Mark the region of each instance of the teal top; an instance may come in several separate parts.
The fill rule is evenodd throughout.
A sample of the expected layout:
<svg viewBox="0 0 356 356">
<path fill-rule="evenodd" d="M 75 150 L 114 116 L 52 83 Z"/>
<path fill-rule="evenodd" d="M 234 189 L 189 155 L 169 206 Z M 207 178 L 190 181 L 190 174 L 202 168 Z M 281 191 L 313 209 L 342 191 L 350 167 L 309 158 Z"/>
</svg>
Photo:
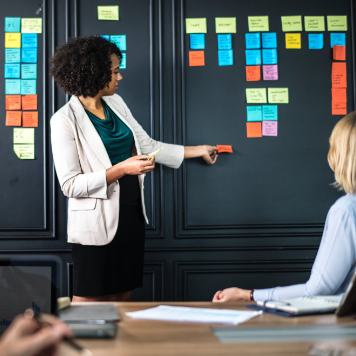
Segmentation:
<svg viewBox="0 0 356 356">
<path fill-rule="evenodd" d="M 131 130 L 111 109 L 102 98 L 101 100 L 105 114 L 106 120 L 102 120 L 90 112 L 85 110 L 87 114 L 102 140 L 111 162 L 114 165 L 127 159 L 132 156 L 132 147 L 134 140 L 133 134 Z"/>
</svg>

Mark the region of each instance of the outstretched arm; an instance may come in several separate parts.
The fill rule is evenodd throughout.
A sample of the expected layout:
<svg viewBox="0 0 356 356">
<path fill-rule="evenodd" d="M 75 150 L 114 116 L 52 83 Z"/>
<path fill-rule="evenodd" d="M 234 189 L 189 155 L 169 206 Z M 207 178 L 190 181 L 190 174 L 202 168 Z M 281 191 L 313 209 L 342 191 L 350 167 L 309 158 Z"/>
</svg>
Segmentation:
<svg viewBox="0 0 356 356">
<path fill-rule="evenodd" d="M 204 145 L 200 145 L 202 146 L 185 146 L 184 149 L 184 159 L 192 158 L 201 157 L 205 160 L 205 162 L 209 164 L 213 164 L 216 162 L 218 155 L 218 147 L 214 146 Z"/>
</svg>

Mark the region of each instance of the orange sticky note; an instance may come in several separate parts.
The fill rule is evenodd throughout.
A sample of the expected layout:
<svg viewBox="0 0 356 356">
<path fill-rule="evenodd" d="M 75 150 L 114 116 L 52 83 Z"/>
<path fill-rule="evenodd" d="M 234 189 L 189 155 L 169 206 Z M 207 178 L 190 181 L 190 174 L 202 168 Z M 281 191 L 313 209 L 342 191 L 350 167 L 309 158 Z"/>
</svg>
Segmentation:
<svg viewBox="0 0 356 356">
<path fill-rule="evenodd" d="M 331 89 L 332 93 L 332 100 L 333 102 L 342 103 L 346 103 L 347 101 L 347 99 L 346 88 L 333 88 Z"/>
<path fill-rule="evenodd" d="M 21 116 L 22 112 L 20 111 L 6 111 L 6 126 L 21 126 Z"/>
<path fill-rule="evenodd" d="M 333 60 L 340 60 L 345 61 L 346 59 L 346 46 L 333 45 Z"/>
<path fill-rule="evenodd" d="M 34 112 L 23 112 L 23 127 L 38 127 L 38 112 L 36 111 Z"/>
<path fill-rule="evenodd" d="M 347 113 L 347 104 L 345 103 L 332 102 L 332 115 L 346 115 Z"/>
<path fill-rule="evenodd" d="M 189 66 L 205 66 L 205 60 L 204 51 L 189 51 Z"/>
<path fill-rule="evenodd" d="M 218 153 L 224 152 L 228 152 L 233 153 L 232 146 L 230 145 L 217 145 L 215 146 L 219 148 Z"/>
<path fill-rule="evenodd" d="M 332 64 L 332 88 L 346 88 L 347 86 L 346 67 L 346 63 L 334 62 Z"/>
<path fill-rule="evenodd" d="M 35 95 L 23 95 L 22 98 L 22 109 L 25 110 L 37 110 L 37 94 Z"/>
<path fill-rule="evenodd" d="M 5 95 L 6 103 L 6 110 L 21 110 L 21 95 Z"/>
<path fill-rule="evenodd" d="M 246 66 L 246 80 L 249 81 L 260 81 L 261 79 L 261 74 L 260 65 L 255 65 L 257 66 Z"/>
<path fill-rule="evenodd" d="M 247 137 L 249 138 L 258 137 L 262 137 L 262 123 L 260 122 L 248 122 L 246 123 L 247 133 Z"/>
</svg>

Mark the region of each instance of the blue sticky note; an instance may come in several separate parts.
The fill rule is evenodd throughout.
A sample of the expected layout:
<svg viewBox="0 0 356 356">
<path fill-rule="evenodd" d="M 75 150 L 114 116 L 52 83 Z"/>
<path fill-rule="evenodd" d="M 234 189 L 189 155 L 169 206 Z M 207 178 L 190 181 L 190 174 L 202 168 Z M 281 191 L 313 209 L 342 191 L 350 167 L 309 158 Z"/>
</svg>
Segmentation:
<svg viewBox="0 0 356 356">
<path fill-rule="evenodd" d="M 37 79 L 37 64 L 21 64 L 21 78 L 24 79 Z"/>
<path fill-rule="evenodd" d="M 10 94 L 8 95 L 15 94 L 21 94 L 21 80 L 19 79 L 5 79 L 5 94 Z"/>
<path fill-rule="evenodd" d="M 37 33 L 22 33 L 21 36 L 21 43 L 23 48 L 37 48 L 38 46 L 38 42 Z"/>
<path fill-rule="evenodd" d="M 345 33 L 330 33 L 330 39 L 331 49 L 335 45 L 345 46 L 346 44 L 346 38 Z"/>
<path fill-rule="evenodd" d="M 118 68 L 122 69 L 126 69 L 126 53 L 122 53 L 122 59 L 120 65 L 120 67 Z"/>
<path fill-rule="evenodd" d="M 278 106 L 276 105 L 263 105 L 262 108 L 262 119 L 265 121 L 274 121 L 278 120 Z"/>
<path fill-rule="evenodd" d="M 309 49 L 322 49 L 323 47 L 323 34 L 308 34 Z"/>
<path fill-rule="evenodd" d="M 218 49 L 221 50 L 227 50 L 232 49 L 232 45 L 231 34 L 218 34 Z"/>
<path fill-rule="evenodd" d="M 246 33 L 245 36 L 246 49 L 257 49 L 261 47 L 260 33 Z"/>
<path fill-rule="evenodd" d="M 5 64 L 4 73 L 4 78 L 20 78 L 20 64 Z"/>
<path fill-rule="evenodd" d="M 6 48 L 5 51 L 5 63 L 20 63 L 21 61 L 20 55 L 21 53 L 21 49 L 19 48 L 11 49 L 13 48 L 9 49 Z"/>
<path fill-rule="evenodd" d="M 218 52 L 219 66 L 233 65 L 233 50 L 219 50 Z"/>
<path fill-rule="evenodd" d="M 277 56 L 277 50 L 275 49 L 264 49 L 262 50 L 263 64 L 277 64 L 278 61 Z"/>
<path fill-rule="evenodd" d="M 100 36 L 104 38 L 108 41 L 110 41 L 110 36 L 108 35 L 102 35 Z"/>
<path fill-rule="evenodd" d="M 248 106 L 246 107 L 247 111 L 247 121 L 262 121 L 262 110 L 261 106 Z"/>
<path fill-rule="evenodd" d="M 5 17 L 5 32 L 14 32 L 18 33 L 21 32 L 21 18 L 19 17 Z"/>
<path fill-rule="evenodd" d="M 190 48 L 193 49 L 205 49 L 205 35 L 203 34 L 190 34 Z"/>
<path fill-rule="evenodd" d="M 118 48 L 122 51 L 126 51 L 126 35 L 114 35 L 110 36 L 110 41 L 116 44 Z"/>
<path fill-rule="evenodd" d="M 261 65 L 261 50 L 245 50 L 246 61 L 246 65 Z"/>
<path fill-rule="evenodd" d="M 36 80 L 21 80 L 21 95 L 29 95 L 36 94 Z"/>
<path fill-rule="evenodd" d="M 276 33 L 262 33 L 262 47 L 265 48 L 277 48 L 277 38 Z"/>
<path fill-rule="evenodd" d="M 23 48 L 22 51 L 22 62 L 27 63 L 37 63 L 37 48 Z"/>
</svg>

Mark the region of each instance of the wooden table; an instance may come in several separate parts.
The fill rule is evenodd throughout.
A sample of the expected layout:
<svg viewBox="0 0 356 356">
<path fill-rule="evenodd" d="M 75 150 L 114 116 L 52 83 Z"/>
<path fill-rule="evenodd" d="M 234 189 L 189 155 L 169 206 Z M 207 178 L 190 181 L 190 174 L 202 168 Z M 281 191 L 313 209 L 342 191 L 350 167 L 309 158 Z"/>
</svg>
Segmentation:
<svg viewBox="0 0 356 356">
<path fill-rule="evenodd" d="M 158 356 L 179 355 L 183 356 L 196 355 L 214 355 L 218 356 L 231 355 L 255 355 L 292 356 L 307 355 L 312 342 L 275 343 L 268 343 L 224 344 L 220 343 L 211 330 L 211 326 L 217 326 L 222 324 L 209 324 L 139 320 L 135 320 L 126 316 L 124 312 L 142 310 L 163 304 L 167 305 L 244 310 L 247 303 L 241 302 L 218 304 L 207 302 L 163 303 L 141 302 L 133 303 L 115 303 L 122 320 L 119 324 L 117 338 L 112 340 L 98 339 L 77 339 L 78 343 L 90 350 L 96 356 L 119 356 L 133 355 L 142 356 L 147 355 Z M 349 324 L 356 325 L 354 318 L 350 317 L 338 319 L 333 314 L 305 317 L 287 318 L 265 313 L 236 327 L 254 327 L 318 325 Z M 356 341 L 331 341 L 330 343 L 347 347 L 356 347 Z M 74 306 L 82 303 L 73 303 Z"/>
</svg>

